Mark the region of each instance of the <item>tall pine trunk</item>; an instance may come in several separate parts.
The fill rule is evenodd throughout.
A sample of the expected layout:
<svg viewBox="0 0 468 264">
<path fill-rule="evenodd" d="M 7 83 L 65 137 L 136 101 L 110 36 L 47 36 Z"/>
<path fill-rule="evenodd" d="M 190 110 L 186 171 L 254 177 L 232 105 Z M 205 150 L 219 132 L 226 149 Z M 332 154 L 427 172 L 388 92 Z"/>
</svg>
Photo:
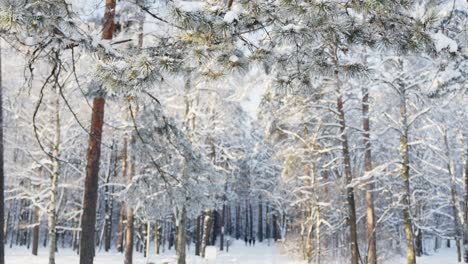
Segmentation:
<svg viewBox="0 0 468 264">
<path fill-rule="evenodd" d="M 93 264 L 95 247 L 95 235 L 96 211 L 98 192 L 99 169 L 100 161 L 102 135 L 104 120 L 105 99 L 102 97 L 96 97 L 93 101 L 91 123 L 89 140 L 88 144 L 86 173 L 83 203 L 83 209 L 81 222 L 80 255 L 80 264 Z M 112 40 L 115 25 L 114 23 L 116 0 L 106 0 L 102 37 L 103 40 Z"/>
<path fill-rule="evenodd" d="M 376 240 L 375 223 L 374 203 L 373 190 L 375 189 L 374 178 L 370 176 L 369 182 L 366 186 L 366 213 L 367 235 L 368 246 L 367 259 L 367 264 L 377 264 Z M 365 149 L 364 154 L 364 168 L 366 173 L 369 173 L 372 169 L 372 157 L 371 153 L 370 130 L 369 105 L 369 92 L 367 87 L 363 86 L 362 91 L 362 109 L 364 145 Z"/>
</svg>

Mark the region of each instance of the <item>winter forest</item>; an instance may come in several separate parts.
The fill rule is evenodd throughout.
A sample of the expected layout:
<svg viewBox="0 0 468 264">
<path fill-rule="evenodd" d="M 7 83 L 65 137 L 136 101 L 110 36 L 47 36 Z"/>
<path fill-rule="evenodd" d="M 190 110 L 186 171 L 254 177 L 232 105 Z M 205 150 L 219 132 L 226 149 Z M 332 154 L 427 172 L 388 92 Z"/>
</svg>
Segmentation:
<svg viewBox="0 0 468 264">
<path fill-rule="evenodd" d="M 79 0 L 0 0 L 0 197 L 0 264 L 208 264 L 445 264 L 468 263 L 468 0 Z"/>
</svg>

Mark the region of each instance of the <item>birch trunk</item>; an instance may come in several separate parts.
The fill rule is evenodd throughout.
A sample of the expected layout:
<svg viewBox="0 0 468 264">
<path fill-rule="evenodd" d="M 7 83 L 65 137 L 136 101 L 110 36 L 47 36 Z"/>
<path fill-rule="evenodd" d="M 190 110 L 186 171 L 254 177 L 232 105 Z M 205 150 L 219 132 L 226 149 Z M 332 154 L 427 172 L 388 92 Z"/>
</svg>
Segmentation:
<svg viewBox="0 0 468 264">
<path fill-rule="evenodd" d="M 462 238 L 462 225 L 461 227 L 462 220 L 459 200 L 458 195 L 456 188 L 456 178 L 454 172 L 454 167 L 450 157 L 450 149 L 448 139 L 448 132 L 445 128 L 444 135 L 444 140 L 446 153 L 445 154 L 447 161 L 447 168 L 450 179 L 451 195 L 453 207 L 453 215 L 455 234 L 455 238 L 457 250 L 457 257 L 458 263 L 461 263 L 461 252 L 459 240 Z"/>
<path fill-rule="evenodd" d="M 127 223 L 126 236 L 125 253 L 124 264 L 133 264 L 134 230 L 134 213 L 131 207 L 127 205 Z M 135 164 L 134 147 L 135 139 L 132 134 L 130 142 L 130 147 L 128 165 L 128 184 L 130 184 L 134 175 L 135 171 Z"/>
<path fill-rule="evenodd" d="M 403 87 L 401 90 L 400 118 L 400 122 L 402 126 L 401 130 L 402 130 L 400 137 L 400 147 L 401 163 L 402 163 L 400 175 L 403 181 L 404 186 L 402 192 L 403 190 L 402 204 L 403 202 L 404 231 L 406 240 L 407 254 L 407 264 L 415 264 L 416 262 L 414 246 L 414 237 L 412 227 L 412 221 L 410 209 L 411 209 L 411 203 L 410 199 L 411 195 L 410 184 L 409 151 L 408 144 L 408 132 L 407 111 L 406 107 L 407 105 L 405 92 Z"/>
<path fill-rule="evenodd" d="M 205 215 L 203 227 L 203 232 L 201 250 L 201 257 L 205 258 L 205 251 L 206 247 L 209 243 L 210 237 L 211 219 L 211 210 L 208 209 L 205 211 Z"/>
<path fill-rule="evenodd" d="M 50 240 L 49 247 L 49 264 L 55 264 L 55 254 L 57 246 L 57 237 L 56 226 L 57 216 L 58 194 L 58 185 L 60 166 L 59 160 L 60 150 L 59 152 L 60 144 L 60 94 L 59 87 L 56 87 L 55 110 L 55 114 L 53 122 L 55 126 L 54 129 L 55 129 L 54 133 L 52 159 L 52 171 L 50 177 L 50 181 L 51 185 L 50 190 L 50 198 L 48 212 L 48 227 Z"/>
</svg>

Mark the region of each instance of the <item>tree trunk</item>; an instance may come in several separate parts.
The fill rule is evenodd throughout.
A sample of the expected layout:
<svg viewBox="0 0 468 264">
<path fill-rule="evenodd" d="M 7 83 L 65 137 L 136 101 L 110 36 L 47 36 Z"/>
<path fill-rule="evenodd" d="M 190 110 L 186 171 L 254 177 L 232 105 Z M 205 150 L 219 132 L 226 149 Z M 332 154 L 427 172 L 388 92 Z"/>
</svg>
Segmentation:
<svg viewBox="0 0 468 264">
<path fill-rule="evenodd" d="M 133 264 L 133 255 L 134 233 L 134 216 L 133 209 L 127 205 L 127 223 L 126 236 L 125 253 L 125 257 L 124 264 Z M 130 146 L 128 166 L 128 184 L 131 184 L 135 171 L 135 157 L 134 148 L 135 138 L 132 134 L 130 141 Z"/>
<path fill-rule="evenodd" d="M 275 212 L 272 216 L 272 223 L 271 223 L 273 227 L 272 229 L 273 233 L 273 238 L 275 242 L 276 242 L 279 236 L 278 233 L 278 229 L 277 216 Z"/>
<path fill-rule="evenodd" d="M 406 95 L 403 87 L 401 96 L 400 115 L 400 122 L 402 125 L 402 132 L 400 136 L 400 146 L 401 164 L 402 162 L 401 171 L 401 176 L 404 184 L 402 201 L 403 203 L 404 230 L 405 234 L 407 251 L 407 264 L 415 264 L 416 262 L 414 246 L 411 213 L 410 211 L 411 207 L 410 196 L 411 198 L 410 181 L 409 152 L 408 143 L 408 127 L 407 120 L 406 99 Z"/>
<path fill-rule="evenodd" d="M 376 239 L 375 224 L 374 201 L 373 192 L 375 188 L 374 179 L 373 177 L 370 177 L 367 185 L 366 186 L 366 213 L 367 235 L 368 246 L 367 259 L 367 264 L 377 264 Z M 369 105 L 369 92 L 367 87 L 363 86 L 362 91 L 362 107 L 363 129 L 363 136 L 365 149 L 364 154 L 364 164 L 365 172 L 368 173 L 372 170 L 372 157 L 371 153 L 370 130 Z"/>
<path fill-rule="evenodd" d="M 202 215 L 198 216 L 196 222 L 195 239 L 195 255 L 200 256 L 201 241 L 202 235 Z"/>
<path fill-rule="evenodd" d="M 109 160 L 109 166 L 107 175 L 106 180 L 106 185 L 104 189 L 105 200 L 104 211 L 105 218 L 104 231 L 104 246 L 105 252 L 109 251 L 111 247 L 112 228 L 113 208 L 113 198 L 111 194 L 113 191 L 113 185 L 110 189 L 108 184 L 113 173 L 115 177 L 116 171 L 117 161 L 117 157 L 116 151 L 113 150 L 115 145 L 114 140 L 111 147 L 111 152 Z M 114 167 L 111 169 L 112 165 Z"/>
<path fill-rule="evenodd" d="M 52 162 L 52 171 L 50 177 L 51 186 L 50 189 L 50 198 L 48 212 L 48 227 L 50 240 L 49 247 L 49 264 L 55 264 L 55 254 L 57 246 L 57 235 L 56 228 L 57 216 L 58 194 L 58 184 L 60 168 L 59 158 L 60 152 L 59 153 L 60 141 L 60 91 L 58 86 L 56 88 L 55 116 L 53 122 L 55 126 L 55 131 L 53 143 Z"/>
<path fill-rule="evenodd" d="M 1 56 L 2 54 L 0 45 L 0 264 L 5 264 L 5 254 L 4 249 L 5 241 L 4 222 L 5 224 L 4 213 L 4 208 L 5 203 L 4 198 L 4 151 L 3 128 L 3 95 L 2 72 L 2 61 Z"/>
<path fill-rule="evenodd" d="M 176 263 L 178 264 L 185 264 L 186 262 L 186 229 L 187 215 L 185 206 L 182 206 L 182 208 L 179 216 L 177 232 L 177 242 Z"/>
<path fill-rule="evenodd" d="M 119 214 L 119 236 L 117 244 L 117 248 L 118 252 L 123 252 L 123 243 L 125 235 L 125 228 L 124 224 L 125 216 L 125 204 L 126 203 L 122 202 Z M 123 181 L 126 181 L 127 175 L 127 138 L 125 134 L 123 141 L 122 158 L 122 177 Z"/>
<path fill-rule="evenodd" d="M 341 92 L 338 87 L 337 109 L 339 114 L 340 131 L 342 146 L 342 150 L 344 162 L 344 169 L 346 184 L 347 201 L 349 213 L 350 236 L 351 244 L 351 264 L 358 264 L 359 260 L 358 240 L 357 231 L 356 216 L 356 212 L 354 194 L 354 188 L 350 186 L 353 178 L 352 173 L 348 139 L 346 132 L 346 127 L 345 116 L 343 106 L 343 100 Z"/>
<path fill-rule="evenodd" d="M 125 255 L 124 264 L 132 264 L 133 256 L 133 247 L 134 238 L 133 240 L 134 234 L 134 219 L 133 210 L 129 207 L 127 207 L 127 225 L 126 234 L 125 251 Z"/>
<path fill-rule="evenodd" d="M 6 216 L 4 220 L 3 232 L 4 234 L 4 244 L 8 243 L 7 242 L 8 233 L 9 219 L 10 221 L 11 208 L 11 203 L 10 206 L 8 208 Z"/>
<path fill-rule="evenodd" d="M 205 258 L 205 250 L 207 245 L 209 245 L 210 236 L 211 220 L 211 210 L 207 209 L 205 212 L 204 222 L 203 227 L 203 232 L 201 250 L 201 257 Z"/>
<path fill-rule="evenodd" d="M 95 241 L 96 208 L 97 204 L 99 171 L 99 166 L 101 147 L 102 132 L 104 117 L 105 98 L 100 97 L 93 99 L 93 110 L 91 124 L 91 128 L 88 148 L 85 187 L 83 202 L 83 209 L 81 221 L 81 227 L 82 229 L 80 241 L 80 264 L 92 264 L 94 259 Z M 115 0 L 108 0 L 109 3 Z"/>
<path fill-rule="evenodd" d="M 259 195 L 259 203 L 258 220 L 258 240 L 259 242 L 263 242 L 263 237 L 264 239 L 263 232 L 263 210 L 262 197 L 263 196 Z"/>
<path fill-rule="evenodd" d="M 453 219 L 454 221 L 455 237 L 457 249 L 457 253 L 461 252 L 459 240 L 462 236 L 462 224 L 463 222 L 461 214 L 460 205 L 458 194 L 456 188 L 456 178 L 454 172 L 454 167 L 450 155 L 450 149 L 448 139 L 448 132 L 445 128 L 444 135 L 445 151 L 446 151 L 445 155 L 447 160 L 447 170 L 449 175 L 450 181 L 452 204 Z M 457 257 L 459 264 L 461 261 L 461 255 L 459 253 Z M 447 241 L 449 246 L 450 240 Z"/>
<path fill-rule="evenodd" d="M 150 237 L 151 227 L 151 223 L 148 221 L 146 225 L 147 229 L 146 230 L 146 236 L 145 251 L 146 263 L 149 263 L 149 259 L 150 245 L 151 240 Z"/>
<path fill-rule="evenodd" d="M 37 256 L 38 252 L 39 236 L 40 218 L 40 211 L 39 207 L 35 207 L 34 210 L 34 222 L 33 233 L 32 250 L 32 254 L 36 256 Z"/>
<path fill-rule="evenodd" d="M 236 208 L 236 239 L 239 240 L 241 236 L 241 210 L 240 205 L 241 204 L 237 203 Z"/>
<path fill-rule="evenodd" d="M 102 135 L 104 120 L 105 99 L 102 97 L 96 97 L 93 101 L 90 135 L 88 144 L 87 161 L 83 205 L 83 209 L 81 223 L 80 255 L 80 264 L 93 264 L 95 247 L 95 236 L 96 210 L 97 202 L 100 159 Z M 112 40 L 115 25 L 114 21 L 116 0 L 106 0 L 105 11 L 102 35 L 102 40 Z"/>
<path fill-rule="evenodd" d="M 222 207 L 221 223 L 220 240 L 220 250 L 223 251 L 224 249 L 224 239 L 226 216 L 226 207 L 225 202 L 227 201 L 224 201 L 224 203 Z"/>
<path fill-rule="evenodd" d="M 159 255 L 160 253 L 160 247 L 159 234 L 160 236 L 158 220 L 156 220 L 154 230 L 155 230 L 154 235 L 155 252 L 156 255 Z"/>
<path fill-rule="evenodd" d="M 462 159 L 463 169 L 464 194 L 464 201 L 463 224 L 463 241 L 464 259 L 464 263 L 468 263 L 468 146 L 466 146 L 466 135 L 463 131 L 460 136 L 461 144 Z"/>
<path fill-rule="evenodd" d="M 254 236 L 253 231 L 253 216 L 252 205 L 253 204 L 249 203 L 249 226 L 250 224 L 249 229 L 249 239 L 253 239 Z"/>
</svg>

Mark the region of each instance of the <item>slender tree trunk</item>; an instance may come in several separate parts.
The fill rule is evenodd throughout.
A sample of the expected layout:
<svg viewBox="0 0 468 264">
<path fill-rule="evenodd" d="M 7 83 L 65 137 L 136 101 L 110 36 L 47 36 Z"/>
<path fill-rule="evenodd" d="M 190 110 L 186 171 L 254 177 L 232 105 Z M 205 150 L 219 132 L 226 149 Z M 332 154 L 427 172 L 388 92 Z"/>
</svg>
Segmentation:
<svg viewBox="0 0 468 264">
<path fill-rule="evenodd" d="M 241 236 L 241 210 L 240 205 L 241 204 L 237 203 L 236 208 L 236 239 L 239 240 Z"/>
<path fill-rule="evenodd" d="M 151 226 L 151 222 L 148 221 L 146 227 L 147 227 L 146 234 L 145 254 L 146 258 L 146 263 L 149 263 L 150 244 L 151 240 L 150 238 Z"/>
<path fill-rule="evenodd" d="M 117 243 L 117 248 L 118 252 L 123 252 L 123 243 L 125 235 L 125 228 L 124 224 L 125 216 L 125 204 L 126 203 L 122 202 L 119 214 L 119 235 Z M 127 175 L 127 138 L 125 134 L 123 141 L 122 158 L 122 177 L 123 181 L 126 181 Z"/>
<path fill-rule="evenodd" d="M 9 222 L 11 213 L 11 203 L 10 206 L 8 208 L 6 216 L 4 220 L 3 233 L 4 231 L 4 244 L 6 244 L 7 243 L 8 231 Z"/>
<path fill-rule="evenodd" d="M 4 213 L 5 204 L 4 197 L 4 151 L 3 128 L 3 93 L 2 74 L 1 43 L 0 44 L 0 264 L 5 264 L 5 250 L 4 252 L 5 244 L 5 239 L 4 222 L 5 224 Z"/>
<path fill-rule="evenodd" d="M 134 233 L 134 216 L 133 209 L 127 205 L 127 223 L 126 236 L 125 253 L 125 257 L 124 264 L 133 264 L 133 255 Z M 135 171 L 135 164 L 134 147 L 135 139 L 132 134 L 130 142 L 130 152 L 128 166 L 128 184 L 130 184 L 134 175 Z"/>
<path fill-rule="evenodd" d="M 253 204 L 249 203 L 249 226 L 250 224 L 249 229 L 249 239 L 253 239 L 254 236 L 253 231 L 253 216 L 252 205 Z"/>
<path fill-rule="evenodd" d="M 159 234 L 160 236 L 158 220 L 156 220 L 154 230 L 155 230 L 154 235 L 155 252 L 156 255 L 159 255 L 160 253 L 160 247 Z"/>
<path fill-rule="evenodd" d="M 278 233 L 278 229 L 277 216 L 275 212 L 272 216 L 272 223 L 271 223 L 273 227 L 273 238 L 275 242 L 276 242 L 279 236 Z"/>
<path fill-rule="evenodd" d="M 259 195 L 258 216 L 258 240 L 259 242 L 263 242 L 264 237 L 263 232 L 263 208 L 262 197 L 263 196 Z"/>
<path fill-rule="evenodd" d="M 463 243 L 464 259 L 464 263 L 468 263 L 468 147 L 465 140 L 467 135 L 463 132 L 460 132 L 460 141 L 462 157 L 463 171 L 464 193 L 464 198 L 463 196 L 464 202 L 463 221 Z"/>
<path fill-rule="evenodd" d="M 349 219 L 348 219 L 350 227 L 351 253 L 351 264 L 358 264 L 359 260 L 358 240 L 357 234 L 356 213 L 354 193 L 354 188 L 350 186 L 353 178 L 352 173 L 348 139 L 346 132 L 346 127 L 345 116 L 343 106 L 343 100 L 341 92 L 338 87 L 337 109 L 339 113 L 340 133 L 341 135 L 342 149 L 344 161 L 344 169 L 346 182 L 347 186 L 346 188 L 348 209 L 349 211 Z"/>
<path fill-rule="evenodd" d="M 376 239 L 375 224 L 374 201 L 374 196 L 373 192 L 375 188 L 374 179 L 372 176 L 366 186 L 366 213 L 367 235 L 368 246 L 367 259 L 367 264 L 377 264 Z M 365 149 L 364 156 L 364 164 L 365 172 L 368 173 L 372 170 L 372 158 L 371 153 L 370 130 L 369 105 L 369 92 L 367 87 L 363 86 L 362 91 L 362 107 L 363 129 L 363 136 Z"/>
<path fill-rule="evenodd" d="M 227 201 L 224 201 L 224 203 L 222 207 L 221 223 L 220 240 L 220 250 L 223 251 L 224 249 L 224 239 L 226 216 L 226 207 L 225 202 Z"/>
<path fill-rule="evenodd" d="M 203 229 L 203 233 L 201 249 L 201 257 L 205 258 L 205 250 L 207 245 L 209 245 L 210 236 L 211 220 L 211 210 L 207 209 L 205 212 L 205 215 Z"/>
<path fill-rule="evenodd" d="M 406 99 L 406 95 L 403 87 L 401 96 L 400 115 L 400 122 L 402 125 L 402 132 L 400 136 L 400 152 L 402 164 L 401 169 L 401 176 L 404 184 L 402 201 L 403 205 L 404 229 L 406 241 L 407 253 L 407 264 L 415 264 L 416 262 L 414 246 L 414 237 L 412 228 L 411 207 L 410 196 L 411 198 L 410 181 L 409 152 L 408 141 L 408 127 L 407 120 Z"/>
<path fill-rule="evenodd" d="M 40 211 L 39 207 L 35 207 L 34 210 L 34 222 L 33 233 L 32 250 L 32 254 L 36 256 L 37 256 L 38 252 L 39 237 L 40 217 Z"/>
<path fill-rule="evenodd" d="M 456 178 L 454 172 L 454 167 L 450 155 L 450 148 L 448 140 L 448 132 L 445 128 L 444 135 L 444 140 L 446 153 L 445 154 L 447 161 L 447 170 L 449 175 L 450 181 L 451 192 L 452 200 L 452 207 L 454 224 L 456 245 L 457 247 L 457 253 L 461 252 L 459 240 L 462 236 L 462 227 L 463 219 L 461 215 L 460 204 L 458 194 L 456 188 Z M 461 254 L 457 254 L 457 259 L 459 264 L 461 261 Z M 450 241 L 449 239 L 447 244 L 449 245 Z"/>
<path fill-rule="evenodd" d="M 57 216 L 58 194 L 58 185 L 60 166 L 59 160 L 60 134 L 60 94 L 59 87 L 56 87 L 55 117 L 53 121 L 55 126 L 55 131 L 53 143 L 52 164 L 52 171 L 50 177 L 51 186 L 50 189 L 50 198 L 48 212 L 48 227 L 50 240 L 49 247 L 49 264 L 55 264 L 55 254 L 57 246 L 57 235 L 56 228 Z"/>
<path fill-rule="evenodd" d="M 95 247 L 95 234 L 96 212 L 98 193 L 99 168 L 100 164 L 101 145 L 104 120 L 105 101 L 104 97 L 96 97 L 93 101 L 90 135 L 88 144 L 87 161 L 85 184 L 83 203 L 83 209 L 81 223 L 80 254 L 80 264 L 93 264 Z M 116 0 L 106 0 L 105 11 L 102 35 L 102 40 L 112 40 L 115 25 L 114 21 Z"/>
<path fill-rule="evenodd" d="M 104 188 L 105 201 L 104 210 L 105 219 L 104 230 L 104 248 L 107 253 L 110 250 L 111 246 L 112 227 L 113 209 L 113 198 L 111 194 L 111 190 L 113 193 L 113 187 L 110 188 L 108 184 L 109 184 L 111 176 L 116 173 L 116 169 L 117 159 L 116 151 L 113 150 L 115 145 L 114 141 L 111 147 L 111 152 L 109 160 L 109 166 L 107 175 L 106 180 L 106 185 Z"/>
<path fill-rule="evenodd" d="M 197 218 L 196 222 L 195 239 L 195 255 L 200 256 L 200 252 L 202 233 L 201 235 L 202 227 L 202 217 L 200 214 Z"/>
<path fill-rule="evenodd" d="M 180 213 L 178 222 L 177 235 L 177 246 L 176 263 L 179 264 L 185 264 L 186 262 L 186 229 L 187 215 L 185 206 L 182 206 Z"/>
<path fill-rule="evenodd" d="M 132 264 L 133 258 L 133 250 L 134 238 L 133 240 L 134 234 L 134 218 L 133 211 L 129 206 L 127 209 L 127 223 L 126 236 L 125 249 L 125 253 L 124 264 Z"/>
</svg>

